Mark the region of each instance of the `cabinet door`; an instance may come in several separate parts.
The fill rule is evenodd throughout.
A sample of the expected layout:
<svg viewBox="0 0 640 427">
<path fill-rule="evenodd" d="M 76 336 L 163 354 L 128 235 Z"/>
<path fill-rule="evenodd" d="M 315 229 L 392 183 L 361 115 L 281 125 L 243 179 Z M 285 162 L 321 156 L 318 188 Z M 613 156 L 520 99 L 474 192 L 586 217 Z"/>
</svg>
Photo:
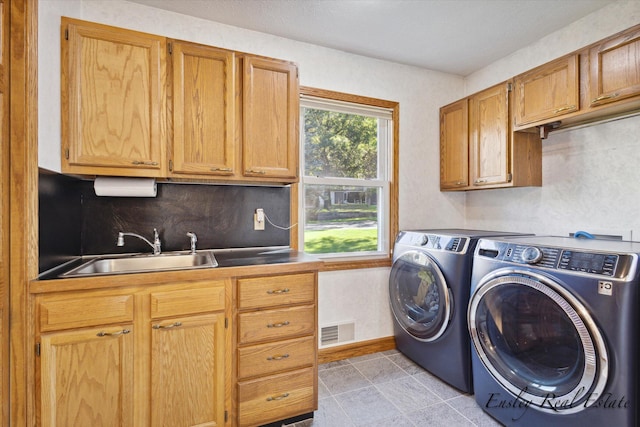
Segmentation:
<svg viewBox="0 0 640 427">
<path fill-rule="evenodd" d="M 172 41 L 173 114 L 173 132 L 172 155 L 169 163 L 172 174 L 234 175 L 235 162 L 233 129 L 234 103 L 234 53 L 226 50 L 183 42 Z"/>
<path fill-rule="evenodd" d="M 468 122 L 468 102 L 466 98 L 457 102 L 441 108 L 440 113 L 440 187 L 442 190 L 449 189 L 461 189 L 469 186 L 469 145 Z"/>
<path fill-rule="evenodd" d="M 165 109 L 165 38 L 86 22 L 63 18 L 62 63 L 62 172 L 130 176 L 163 176 Z"/>
<path fill-rule="evenodd" d="M 556 117 L 579 110 L 579 83 L 578 72 L 579 56 L 575 54 L 554 61 L 537 68 L 514 78 L 515 96 L 515 125 L 519 126 Z"/>
<path fill-rule="evenodd" d="M 280 178 L 286 181 L 296 181 L 298 171 L 298 154 L 299 88 L 296 66 L 288 62 L 248 56 L 243 61 L 243 123 L 242 144 L 243 174 L 247 177 L 270 178 Z"/>
<path fill-rule="evenodd" d="M 507 84 L 500 84 L 471 96 L 469 106 L 470 110 L 471 144 L 470 156 L 472 185 L 477 186 L 483 186 L 510 182 L 511 175 L 510 171 L 509 132 L 508 115 L 509 117 Z"/>
<path fill-rule="evenodd" d="M 133 367 L 133 336 L 130 325 L 115 326 L 42 334 L 41 339 L 41 425 L 62 427 L 73 426 L 111 427 L 116 426 L 134 426 L 133 419 L 134 378 Z"/>
<path fill-rule="evenodd" d="M 188 426 L 211 427 L 224 425 L 225 381 L 224 313 L 161 320 L 152 322 L 151 399 L 152 406 L 151 426 Z"/>
<path fill-rule="evenodd" d="M 591 107 L 607 104 L 628 98 L 640 95 L 640 29 L 636 28 L 606 40 L 590 49 L 589 54 L 589 101 Z"/>
</svg>

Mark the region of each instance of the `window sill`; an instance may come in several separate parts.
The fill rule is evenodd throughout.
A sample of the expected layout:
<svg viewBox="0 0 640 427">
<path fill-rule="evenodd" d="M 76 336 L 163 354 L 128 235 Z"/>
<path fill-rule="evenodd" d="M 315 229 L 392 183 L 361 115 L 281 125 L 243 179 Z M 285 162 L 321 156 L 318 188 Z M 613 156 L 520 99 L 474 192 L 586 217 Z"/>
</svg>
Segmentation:
<svg viewBox="0 0 640 427">
<path fill-rule="evenodd" d="M 391 266 L 391 256 L 377 256 L 375 257 L 366 257 L 368 258 L 356 257 L 333 258 L 321 259 L 324 263 L 321 271 L 331 271 L 355 269 L 372 268 L 387 267 Z"/>
</svg>

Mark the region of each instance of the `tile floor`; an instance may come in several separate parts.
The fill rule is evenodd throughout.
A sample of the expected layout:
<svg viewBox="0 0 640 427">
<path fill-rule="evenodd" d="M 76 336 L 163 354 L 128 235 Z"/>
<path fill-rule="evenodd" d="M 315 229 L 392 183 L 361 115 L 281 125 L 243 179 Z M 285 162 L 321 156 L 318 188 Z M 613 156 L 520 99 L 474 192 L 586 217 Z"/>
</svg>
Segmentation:
<svg viewBox="0 0 640 427">
<path fill-rule="evenodd" d="M 471 395 L 464 394 L 440 380 L 414 363 L 396 350 L 388 351 L 320 365 L 319 370 L 319 407 L 313 419 L 292 424 L 286 427 L 354 427 L 358 426 L 377 427 L 441 426 L 445 427 L 500 426 L 497 422 L 483 412 Z"/>
</svg>

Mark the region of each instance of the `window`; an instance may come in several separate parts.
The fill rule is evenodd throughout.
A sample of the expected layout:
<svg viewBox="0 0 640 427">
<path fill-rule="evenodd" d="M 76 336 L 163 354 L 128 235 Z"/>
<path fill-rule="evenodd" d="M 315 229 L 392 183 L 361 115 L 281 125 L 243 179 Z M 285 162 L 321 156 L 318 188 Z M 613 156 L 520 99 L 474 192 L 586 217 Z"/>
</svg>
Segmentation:
<svg viewBox="0 0 640 427">
<path fill-rule="evenodd" d="M 378 257 L 388 262 L 392 243 L 397 229 L 397 176 L 396 160 L 398 103 L 314 89 L 301 88 L 300 110 L 301 150 L 301 187 L 299 204 L 300 248 L 329 262 L 349 258 L 349 265 L 360 259 L 367 261 Z"/>
</svg>

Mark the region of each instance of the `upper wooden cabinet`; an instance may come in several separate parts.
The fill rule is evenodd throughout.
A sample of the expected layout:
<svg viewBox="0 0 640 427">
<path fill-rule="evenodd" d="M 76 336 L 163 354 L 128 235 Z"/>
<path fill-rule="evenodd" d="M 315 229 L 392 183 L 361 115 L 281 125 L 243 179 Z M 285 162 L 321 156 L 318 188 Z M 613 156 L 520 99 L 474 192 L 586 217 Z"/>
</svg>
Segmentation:
<svg viewBox="0 0 640 427">
<path fill-rule="evenodd" d="M 511 174 L 509 160 L 509 145 L 510 141 L 509 130 L 509 102 L 507 84 L 501 84 L 485 90 L 470 97 L 469 102 L 470 142 L 470 168 L 471 184 L 476 186 L 508 183 L 511 179 Z"/>
<path fill-rule="evenodd" d="M 243 60 L 243 111 L 242 144 L 243 174 L 247 176 L 296 180 L 298 173 L 298 149 L 299 141 L 298 128 L 299 106 L 299 89 L 297 67 L 289 62 L 246 56 Z"/>
<path fill-rule="evenodd" d="M 234 53 L 230 51 L 186 42 L 171 41 L 172 103 L 173 131 L 169 162 L 170 175 L 176 176 L 209 175 L 234 175 L 236 171 L 236 159 L 234 135 Z"/>
<path fill-rule="evenodd" d="M 515 77 L 514 81 L 515 89 L 514 127 L 517 131 L 539 125 L 543 138 L 551 130 L 627 114 L 640 109 L 640 24 L 573 53 L 555 60 Z"/>
<path fill-rule="evenodd" d="M 640 95 L 640 26 L 637 26 L 592 46 L 588 52 L 588 74 L 589 78 L 587 103 L 589 107 L 605 105 Z"/>
<path fill-rule="evenodd" d="M 160 177 L 165 174 L 164 160 L 165 156 L 165 80 L 166 74 L 165 41 L 163 37 L 65 18 L 62 18 L 61 98 L 62 102 L 62 172 L 68 173 Z"/>
<path fill-rule="evenodd" d="M 541 141 L 538 133 L 522 132 L 514 132 L 511 127 L 509 118 L 511 110 L 511 93 L 509 83 L 501 83 L 441 109 L 441 149 L 440 158 L 442 191 L 482 189 L 541 185 Z M 467 173 L 461 165 L 468 165 Z M 443 177 L 451 177 L 448 183 Z M 468 179 L 464 185 L 465 172 Z M 468 106 L 468 114 L 464 114 Z M 467 135 L 463 132 L 467 128 Z"/>
<path fill-rule="evenodd" d="M 86 175 L 98 175 L 164 177 L 220 181 L 290 183 L 298 180 L 298 157 L 299 87 L 297 66 L 291 62 L 242 53 L 68 18 L 62 18 L 62 172 Z"/>
<path fill-rule="evenodd" d="M 463 99 L 440 109 L 440 185 L 441 189 L 456 189 L 468 187 L 469 183 L 469 144 L 468 121 L 468 99 Z"/>
<path fill-rule="evenodd" d="M 542 120 L 551 119 L 579 110 L 579 57 L 576 53 L 559 59 L 520 75 L 514 78 L 515 104 L 515 125 L 520 126 Z"/>
</svg>

